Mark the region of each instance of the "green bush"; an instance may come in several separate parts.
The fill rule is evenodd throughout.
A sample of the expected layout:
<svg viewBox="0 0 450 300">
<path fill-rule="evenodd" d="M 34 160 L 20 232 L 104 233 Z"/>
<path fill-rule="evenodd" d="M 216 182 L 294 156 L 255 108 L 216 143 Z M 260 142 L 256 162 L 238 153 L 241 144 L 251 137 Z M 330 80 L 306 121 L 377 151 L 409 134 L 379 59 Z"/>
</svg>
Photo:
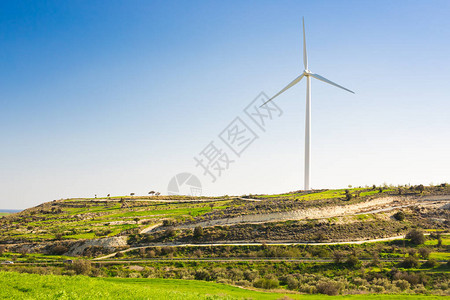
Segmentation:
<svg viewBox="0 0 450 300">
<path fill-rule="evenodd" d="M 256 279 L 253 284 L 254 286 L 254 287 L 266 289 L 273 289 L 279 287 L 279 283 L 278 279 L 274 278 L 258 278 L 260 279 Z"/>
<path fill-rule="evenodd" d="M 394 218 L 399 221 L 403 221 L 405 219 L 405 215 L 403 211 L 399 211 L 393 215 Z"/>
<path fill-rule="evenodd" d="M 438 264 L 438 262 L 434 259 L 430 259 L 428 260 L 424 263 L 422 265 L 423 267 L 428 268 L 433 268 L 437 266 Z"/>
<path fill-rule="evenodd" d="M 428 248 L 424 247 L 418 250 L 420 257 L 424 259 L 428 259 L 431 252 L 432 251 Z"/>
<path fill-rule="evenodd" d="M 75 271 L 77 275 L 88 275 L 90 274 L 92 269 L 92 265 L 90 261 L 86 260 L 75 260 L 71 266 L 70 264 L 71 269 Z"/>
<path fill-rule="evenodd" d="M 416 258 L 412 256 L 407 256 L 403 261 L 399 263 L 399 266 L 405 268 L 415 268 L 417 267 L 419 263 L 417 259 L 418 258 Z"/>
<path fill-rule="evenodd" d="M 396 286 L 402 290 L 403 291 L 409 288 L 410 288 L 410 283 L 408 281 L 401 279 L 399 280 L 397 280 L 393 282 L 395 285 Z"/>
<path fill-rule="evenodd" d="M 318 293 L 329 295 L 338 295 L 340 292 L 341 286 L 338 282 L 327 280 L 322 280 L 317 283 L 316 288 Z"/>
<path fill-rule="evenodd" d="M 421 231 L 417 229 L 413 229 L 406 234 L 406 239 L 410 239 L 410 240 L 413 244 L 418 245 L 423 244 L 425 241 L 425 237 L 422 231 Z"/>
<path fill-rule="evenodd" d="M 203 236 L 204 232 L 202 227 L 201 226 L 197 226 L 196 228 L 195 226 L 194 232 L 193 234 L 195 238 L 201 238 L 199 237 Z"/>
<path fill-rule="evenodd" d="M 346 263 L 346 265 L 350 268 L 356 268 L 360 266 L 360 262 L 358 258 L 354 255 L 352 255 L 348 257 L 345 263 Z"/>
</svg>

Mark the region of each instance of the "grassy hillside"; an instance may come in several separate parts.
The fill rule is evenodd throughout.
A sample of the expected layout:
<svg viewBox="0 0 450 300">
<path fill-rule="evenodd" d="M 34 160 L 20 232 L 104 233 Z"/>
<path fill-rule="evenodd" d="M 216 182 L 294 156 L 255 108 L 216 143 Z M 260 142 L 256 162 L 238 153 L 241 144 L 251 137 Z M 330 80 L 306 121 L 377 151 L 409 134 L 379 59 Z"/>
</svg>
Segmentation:
<svg viewBox="0 0 450 300">
<path fill-rule="evenodd" d="M 450 186 L 444 184 L 437 186 L 366 187 L 330 190 L 302 191 L 273 195 L 247 195 L 239 197 L 205 197 L 161 196 L 66 199 L 49 202 L 16 214 L 0 217 L 0 271 L 39 274 L 43 277 L 15 273 L 3 281 L 0 293 L 17 298 L 86 298 L 91 296 L 95 298 L 208 299 L 280 299 L 285 291 L 293 299 L 323 299 L 323 295 L 350 295 L 343 298 L 405 299 L 405 294 L 432 295 L 448 295 L 450 278 L 449 268 L 450 248 L 448 203 L 450 199 Z M 29 284 L 28 279 L 40 283 L 36 285 Z M 365 296 L 349 296 L 361 293 Z"/>
<path fill-rule="evenodd" d="M 422 190 L 413 187 L 407 188 L 380 187 L 327 190 L 308 192 L 301 191 L 292 193 L 275 195 L 251 195 L 240 197 L 222 197 L 218 198 L 171 196 L 123 197 L 55 200 L 21 212 L 0 218 L 0 241 L 35 242 L 58 240 L 92 239 L 122 235 L 138 234 L 147 227 L 165 222 L 169 225 L 192 224 L 198 222 L 252 214 L 283 212 L 319 207 L 328 207 L 343 206 L 398 194 L 414 196 L 445 194 L 450 194 L 450 186 L 438 186 L 436 187 L 426 187 Z"/>
<path fill-rule="evenodd" d="M 22 274 L 9 272 L 0 272 L 0 298 L 5 299 L 130 299 L 178 299 L 183 300 L 218 299 L 296 299 L 315 300 L 324 299 L 324 295 L 305 295 L 270 292 L 260 292 L 233 287 L 226 285 L 200 281 L 184 280 L 140 279 L 105 278 L 93 278 L 82 276 L 75 276 L 71 277 L 50 275 Z M 440 299 L 436 296 L 412 295 L 354 295 L 350 296 L 336 296 L 332 299 L 358 299 L 381 300 L 420 299 L 429 300 Z"/>
</svg>

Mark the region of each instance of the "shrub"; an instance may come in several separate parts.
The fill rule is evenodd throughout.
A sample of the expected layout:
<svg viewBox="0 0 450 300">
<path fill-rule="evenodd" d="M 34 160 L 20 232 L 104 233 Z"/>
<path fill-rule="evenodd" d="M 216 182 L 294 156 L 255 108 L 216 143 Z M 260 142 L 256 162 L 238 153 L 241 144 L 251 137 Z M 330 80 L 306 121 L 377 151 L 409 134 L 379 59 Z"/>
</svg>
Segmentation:
<svg viewBox="0 0 450 300">
<path fill-rule="evenodd" d="M 52 254 L 57 255 L 61 255 L 67 252 L 68 250 L 69 249 L 65 246 L 61 245 L 57 245 L 51 250 Z"/>
<path fill-rule="evenodd" d="M 201 238 L 199 237 L 203 236 L 204 232 L 202 227 L 201 226 L 197 226 L 196 228 L 195 226 L 194 232 L 193 234 L 195 238 Z"/>
<path fill-rule="evenodd" d="M 2 256 L 6 250 L 5 246 L 2 246 L 1 244 L 0 249 L 0 256 Z"/>
<path fill-rule="evenodd" d="M 297 290 L 299 286 L 299 281 L 291 275 L 288 275 L 286 279 L 286 281 L 287 285 L 290 290 Z"/>
<path fill-rule="evenodd" d="M 202 280 L 211 281 L 212 279 L 210 274 L 208 270 L 202 269 L 200 269 L 195 272 L 195 279 L 198 280 Z"/>
<path fill-rule="evenodd" d="M 86 260 L 75 260 L 72 265 L 70 265 L 72 270 L 74 270 L 78 275 L 82 274 L 83 275 L 88 275 L 91 273 L 92 265 L 90 261 Z"/>
<path fill-rule="evenodd" d="M 258 277 L 258 273 L 257 271 L 245 270 L 244 273 L 244 278 L 249 281 L 253 281 Z"/>
<path fill-rule="evenodd" d="M 334 262 L 338 264 L 339 263 L 343 262 L 344 258 L 346 257 L 346 253 L 342 252 L 344 251 L 335 250 L 334 252 L 333 250 L 333 258 Z"/>
<path fill-rule="evenodd" d="M 420 257 L 424 259 L 428 259 L 431 252 L 432 251 L 428 248 L 423 247 L 418 250 Z"/>
<path fill-rule="evenodd" d="M 358 258 L 354 255 L 350 255 L 352 256 L 349 256 L 345 263 L 346 263 L 349 268 L 355 268 L 360 266 L 360 262 Z"/>
<path fill-rule="evenodd" d="M 408 281 L 401 279 L 399 280 L 397 280 L 393 282 L 395 285 L 396 286 L 402 290 L 403 291 L 409 288 L 410 288 L 410 283 Z"/>
<path fill-rule="evenodd" d="M 165 232 L 165 236 L 168 237 L 174 237 L 176 235 L 176 231 L 175 228 L 171 227 L 169 227 Z"/>
<path fill-rule="evenodd" d="M 321 280 L 323 281 L 319 281 L 316 286 L 318 294 L 319 293 L 329 295 L 338 295 L 340 291 L 340 285 L 338 282 L 326 280 Z"/>
<path fill-rule="evenodd" d="M 423 267 L 428 268 L 433 268 L 437 266 L 438 264 L 438 262 L 434 259 L 430 259 L 428 260 L 424 263 L 422 265 Z"/>
<path fill-rule="evenodd" d="M 406 239 L 410 239 L 410 240 L 413 244 L 418 245 L 422 244 L 425 242 L 425 238 L 423 232 L 417 229 L 412 229 L 414 230 L 409 231 L 406 236 Z"/>
<path fill-rule="evenodd" d="M 418 266 L 418 262 L 417 258 L 416 258 L 412 256 L 408 256 L 401 262 L 400 262 L 399 266 L 405 268 L 414 268 Z"/>
<path fill-rule="evenodd" d="M 399 221 L 403 221 L 405 219 L 405 215 L 403 211 L 399 211 L 393 215 L 394 218 Z"/>
<path fill-rule="evenodd" d="M 175 220 L 171 219 L 166 219 L 164 220 L 163 221 L 163 226 L 173 226 L 175 224 Z"/>
<path fill-rule="evenodd" d="M 254 287 L 266 289 L 273 289 L 279 287 L 279 283 L 278 279 L 274 278 L 258 278 L 260 279 L 256 279 L 253 284 L 254 286 Z"/>
<path fill-rule="evenodd" d="M 421 193 L 422 193 L 424 192 L 424 188 L 423 184 L 421 184 L 417 186 L 416 185 L 415 190 L 420 192 Z"/>
<path fill-rule="evenodd" d="M 250 286 L 252 284 L 247 280 L 238 280 L 240 281 L 235 282 L 236 285 L 246 287 Z"/>
<path fill-rule="evenodd" d="M 304 293 L 311 294 L 317 293 L 317 288 L 313 285 L 305 284 L 301 284 L 299 288 L 299 291 Z"/>
<path fill-rule="evenodd" d="M 353 196 L 347 188 L 345 191 L 346 200 L 349 201 L 353 198 Z"/>
</svg>

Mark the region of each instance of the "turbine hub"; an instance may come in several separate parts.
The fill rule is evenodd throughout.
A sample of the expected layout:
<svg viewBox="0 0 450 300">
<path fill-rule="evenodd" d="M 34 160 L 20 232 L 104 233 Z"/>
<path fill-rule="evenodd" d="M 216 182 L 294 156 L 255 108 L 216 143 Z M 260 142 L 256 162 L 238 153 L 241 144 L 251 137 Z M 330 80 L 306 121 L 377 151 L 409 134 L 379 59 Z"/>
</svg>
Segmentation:
<svg viewBox="0 0 450 300">
<path fill-rule="evenodd" d="M 309 70 L 305 69 L 303 73 L 304 73 L 305 76 L 309 76 L 311 73 Z"/>
</svg>

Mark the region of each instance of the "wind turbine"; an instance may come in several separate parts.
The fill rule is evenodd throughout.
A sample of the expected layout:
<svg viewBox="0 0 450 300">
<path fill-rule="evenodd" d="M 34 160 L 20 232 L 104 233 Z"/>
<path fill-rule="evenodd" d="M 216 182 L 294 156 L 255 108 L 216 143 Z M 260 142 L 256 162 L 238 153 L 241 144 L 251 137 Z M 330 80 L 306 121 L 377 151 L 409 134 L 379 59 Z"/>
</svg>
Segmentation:
<svg viewBox="0 0 450 300">
<path fill-rule="evenodd" d="M 304 190 L 310 190 L 310 154 L 311 146 L 310 148 L 311 130 L 311 77 L 340 88 L 354 94 L 354 92 L 323 77 L 317 74 L 311 72 L 308 68 L 308 63 L 306 47 L 305 26 L 303 17 L 303 55 L 304 69 L 303 73 L 296 78 L 278 93 L 261 105 L 263 106 L 299 82 L 300 82 L 303 77 L 306 77 L 306 107 L 305 142 L 305 161 Z"/>
</svg>

